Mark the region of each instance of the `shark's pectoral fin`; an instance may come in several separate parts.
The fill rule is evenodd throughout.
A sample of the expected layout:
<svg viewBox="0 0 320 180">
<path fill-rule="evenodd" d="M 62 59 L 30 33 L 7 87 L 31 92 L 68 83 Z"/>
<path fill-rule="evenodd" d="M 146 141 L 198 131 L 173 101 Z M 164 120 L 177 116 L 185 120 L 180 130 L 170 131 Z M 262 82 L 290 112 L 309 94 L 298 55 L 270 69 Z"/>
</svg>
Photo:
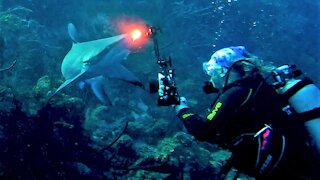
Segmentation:
<svg viewBox="0 0 320 180">
<path fill-rule="evenodd" d="M 71 84 L 72 83 L 76 81 L 76 80 L 80 78 L 86 74 L 86 71 L 84 71 L 82 72 L 73 78 L 71 79 L 66 80 L 64 83 L 59 86 L 57 90 L 48 97 L 48 101 L 52 98 L 60 91 Z"/>
<path fill-rule="evenodd" d="M 70 80 L 66 80 L 63 84 L 61 84 L 55 92 L 56 93 L 60 91 L 67 86 L 72 82 L 72 79 L 68 79 Z"/>
<path fill-rule="evenodd" d="M 92 90 L 95 95 L 99 100 L 102 104 L 111 106 L 112 104 L 110 100 L 106 94 L 104 90 L 104 85 L 103 83 L 105 79 L 104 80 L 103 76 L 100 76 L 86 80 L 87 83 L 89 83 Z"/>
<path fill-rule="evenodd" d="M 80 73 L 76 76 L 71 79 L 66 80 L 63 84 L 59 86 L 59 87 L 56 91 L 55 93 L 59 92 L 61 90 L 77 80 L 78 79 L 85 75 L 86 73 L 86 71 L 84 71 Z"/>
<path fill-rule="evenodd" d="M 111 78 L 119 79 L 125 81 L 134 85 L 142 88 L 145 89 L 144 85 L 141 82 L 135 75 L 122 65 L 121 64 L 117 64 L 112 67 L 113 68 L 108 68 L 106 72 L 108 72 L 108 77 Z"/>
</svg>

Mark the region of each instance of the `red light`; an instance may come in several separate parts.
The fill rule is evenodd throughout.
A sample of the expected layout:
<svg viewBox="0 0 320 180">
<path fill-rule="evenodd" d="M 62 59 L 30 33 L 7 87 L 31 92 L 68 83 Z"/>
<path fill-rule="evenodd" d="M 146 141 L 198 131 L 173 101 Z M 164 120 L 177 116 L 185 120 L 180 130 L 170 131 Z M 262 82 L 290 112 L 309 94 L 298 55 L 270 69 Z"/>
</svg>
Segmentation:
<svg viewBox="0 0 320 180">
<path fill-rule="evenodd" d="M 137 40 L 138 39 L 142 36 L 142 32 L 139 30 L 134 30 L 131 34 L 133 41 Z"/>
<path fill-rule="evenodd" d="M 148 42 L 148 38 L 147 34 L 148 30 L 148 26 L 142 21 L 137 21 L 119 20 L 117 24 L 118 29 L 121 34 L 128 34 L 128 37 L 126 38 L 126 42 L 129 47 L 134 49 L 143 47 Z"/>
</svg>

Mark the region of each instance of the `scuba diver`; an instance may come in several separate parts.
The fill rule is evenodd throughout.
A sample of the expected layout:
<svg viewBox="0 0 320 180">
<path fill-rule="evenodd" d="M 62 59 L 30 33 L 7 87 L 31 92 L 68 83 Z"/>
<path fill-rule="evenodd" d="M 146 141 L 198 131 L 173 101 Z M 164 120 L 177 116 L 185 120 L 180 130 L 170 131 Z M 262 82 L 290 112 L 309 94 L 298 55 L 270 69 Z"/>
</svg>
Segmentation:
<svg viewBox="0 0 320 180">
<path fill-rule="evenodd" d="M 243 172 L 258 178 L 264 178 L 281 177 L 298 179 L 307 177 L 311 178 L 320 177 L 318 172 L 320 159 L 320 89 L 308 78 L 303 76 L 301 72 L 294 66 L 285 65 L 277 67 L 267 64 L 247 51 L 244 46 L 235 46 L 221 49 L 213 53 L 209 61 L 203 64 L 203 70 L 211 77 L 202 88 L 207 93 L 217 93 L 217 97 L 213 102 L 208 115 L 202 117 L 191 110 L 188 105 L 186 98 L 180 96 L 180 104 L 174 106 L 177 115 L 183 122 L 187 130 L 199 140 L 217 143 L 221 146 L 230 150 L 233 154 L 225 173 L 232 171 Z"/>
</svg>

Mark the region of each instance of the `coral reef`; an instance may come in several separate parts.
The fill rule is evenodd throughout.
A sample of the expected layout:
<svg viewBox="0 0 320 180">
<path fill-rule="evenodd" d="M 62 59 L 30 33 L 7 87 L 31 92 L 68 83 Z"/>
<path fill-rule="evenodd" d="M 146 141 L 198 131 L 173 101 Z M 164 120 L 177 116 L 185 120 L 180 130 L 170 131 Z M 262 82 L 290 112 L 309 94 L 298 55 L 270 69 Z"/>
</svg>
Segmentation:
<svg viewBox="0 0 320 180">
<path fill-rule="evenodd" d="M 31 17 L 33 13 L 33 10 L 20 6 L 16 6 L 0 12 L 0 29 L 1 37 L 0 64 L 4 71 L 11 67 L 12 71 L 1 76 L 5 82 L 10 82 L 9 86 L 14 86 L 17 91 L 26 91 L 34 86 L 34 83 L 42 76 L 51 71 L 47 67 L 51 65 L 49 59 L 51 52 L 57 50 L 45 38 L 46 34 L 48 33 L 45 27 Z"/>
<path fill-rule="evenodd" d="M 58 82 L 45 76 L 38 80 L 31 94 L 16 94 L 5 87 L 1 87 L 2 103 L 6 103 L 7 111 L 3 106 L 1 110 L 0 143 L 4 150 L 0 152 L 1 160 L 1 176 L 5 178 L 44 178 L 48 177 L 53 178 L 104 178 L 108 179 L 119 178 L 133 179 L 140 178 L 160 179 L 175 178 L 198 178 L 211 177 L 216 180 L 222 177 L 222 169 L 226 164 L 231 155 L 228 151 L 207 143 L 197 143 L 192 136 L 176 129 L 171 135 L 167 135 L 162 138 L 156 137 L 150 138 L 145 142 L 136 135 L 137 126 L 141 125 L 138 119 L 125 118 L 117 119 L 117 115 L 113 113 L 113 108 L 99 105 L 88 109 L 84 102 L 78 98 L 72 97 L 62 94 L 46 102 L 50 88 Z M 140 133 L 150 134 L 157 131 L 165 131 L 165 129 L 149 124 L 150 127 L 139 128 Z M 164 126 L 169 126 L 163 122 L 157 122 Z M 23 102 L 17 100 L 23 97 Z"/>
</svg>

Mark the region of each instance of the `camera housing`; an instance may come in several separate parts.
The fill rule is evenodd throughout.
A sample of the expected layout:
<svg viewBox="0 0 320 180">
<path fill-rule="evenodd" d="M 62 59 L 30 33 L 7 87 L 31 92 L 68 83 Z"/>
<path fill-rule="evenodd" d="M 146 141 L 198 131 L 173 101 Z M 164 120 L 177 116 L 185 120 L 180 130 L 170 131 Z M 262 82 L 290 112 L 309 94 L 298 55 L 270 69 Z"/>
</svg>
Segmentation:
<svg viewBox="0 0 320 180">
<path fill-rule="evenodd" d="M 161 106 L 177 105 L 180 104 L 180 98 L 173 78 L 174 76 L 174 70 L 172 69 L 168 69 L 165 73 L 165 71 L 158 72 L 158 78 L 159 79 L 150 81 L 149 85 L 150 93 L 158 93 L 158 105 Z"/>
</svg>

